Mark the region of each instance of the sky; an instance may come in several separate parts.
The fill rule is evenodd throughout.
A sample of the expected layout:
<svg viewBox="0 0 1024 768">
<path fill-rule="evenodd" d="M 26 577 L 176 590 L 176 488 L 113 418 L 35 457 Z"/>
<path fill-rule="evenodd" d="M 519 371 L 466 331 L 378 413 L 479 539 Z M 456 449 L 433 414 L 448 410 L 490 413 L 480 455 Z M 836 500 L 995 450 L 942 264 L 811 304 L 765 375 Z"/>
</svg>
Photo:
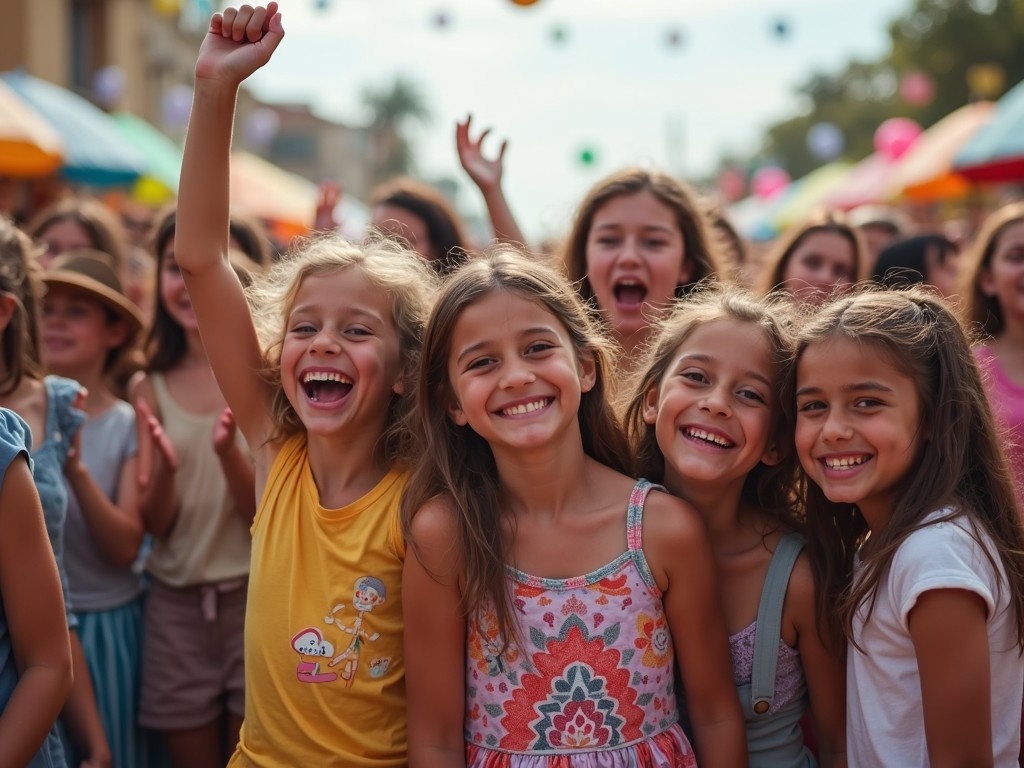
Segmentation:
<svg viewBox="0 0 1024 768">
<path fill-rule="evenodd" d="M 454 123 L 472 112 L 475 127 L 493 129 L 483 151 L 496 153 L 501 137 L 510 141 L 505 157 L 505 194 L 530 241 L 564 233 L 588 188 L 613 171 L 634 164 L 663 169 L 689 180 L 707 177 L 725 152 L 743 156 L 757 152 L 766 126 L 796 113 L 803 107 L 795 89 L 816 71 L 839 72 L 851 58 L 875 59 L 888 53 L 887 25 L 910 7 L 911 0 L 541 0 L 522 8 L 510 0 L 279 0 L 287 36 L 271 62 L 249 81 L 254 94 L 267 101 L 306 102 L 322 117 L 363 125 L 370 117 L 360 98 L 364 88 L 386 89 L 399 74 L 418 86 L 433 116 L 428 125 L 412 124 L 408 133 L 416 150 L 418 178 L 454 178 L 459 182 L 458 209 L 471 216 L 483 214 L 482 198 L 460 167 L 454 146 Z M 555 40 L 555 29 L 565 32 L 561 43 Z M 776 31 L 782 21 L 787 34 Z"/>
</svg>

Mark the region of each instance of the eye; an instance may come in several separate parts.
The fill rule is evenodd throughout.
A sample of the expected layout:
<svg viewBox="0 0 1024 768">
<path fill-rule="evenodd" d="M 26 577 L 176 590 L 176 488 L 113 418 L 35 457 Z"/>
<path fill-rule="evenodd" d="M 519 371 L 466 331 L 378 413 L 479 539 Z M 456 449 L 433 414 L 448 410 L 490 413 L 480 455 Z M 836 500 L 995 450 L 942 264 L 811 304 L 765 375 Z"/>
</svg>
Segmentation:
<svg viewBox="0 0 1024 768">
<path fill-rule="evenodd" d="M 880 400 L 874 398 L 866 397 L 857 400 L 853 405 L 857 408 L 864 409 L 875 408 L 884 405 Z"/>
<path fill-rule="evenodd" d="M 364 327 L 357 326 L 346 329 L 345 334 L 350 336 L 361 337 L 368 337 L 373 335 L 372 331 Z"/>
<path fill-rule="evenodd" d="M 608 235 L 604 235 L 597 238 L 597 243 L 601 245 L 609 247 L 617 245 L 620 241 L 620 238 L 613 236 Z"/>
<path fill-rule="evenodd" d="M 745 399 L 760 403 L 767 403 L 766 398 L 758 391 L 751 389 L 743 389 L 738 392 L 738 396 L 743 399 Z"/>
<path fill-rule="evenodd" d="M 526 350 L 527 354 L 532 354 L 544 352 L 554 348 L 554 344 L 546 341 L 538 341 L 530 343 Z"/>
<path fill-rule="evenodd" d="M 798 403 L 798 413 L 812 413 L 818 411 L 824 411 L 827 407 L 823 401 L 817 400 L 813 400 L 802 403 Z"/>
<path fill-rule="evenodd" d="M 680 377 L 688 381 L 695 383 L 704 384 L 709 382 L 703 371 L 692 369 L 687 369 L 679 373 Z"/>
<path fill-rule="evenodd" d="M 299 335 L 307 335 L 315 333 L 317 329 L 312 324 L 305 322 L 298 322 L 290 330 L 291 333 Z"/>
<path fill-rule="evenodd" d="M 645 241 L 645 246 L 652 248 L 659 248 L 666 247 L 668 244 L 666 240 L 660 239 L 649 239 Z"/>
<path fill-rule="evenodd" d="M 477 370 L 482 369 L 494 363 L 496 361 L 491 357 L 481 357 L 472 359 L 466 366 L 466 370 Z"/>
</svg>

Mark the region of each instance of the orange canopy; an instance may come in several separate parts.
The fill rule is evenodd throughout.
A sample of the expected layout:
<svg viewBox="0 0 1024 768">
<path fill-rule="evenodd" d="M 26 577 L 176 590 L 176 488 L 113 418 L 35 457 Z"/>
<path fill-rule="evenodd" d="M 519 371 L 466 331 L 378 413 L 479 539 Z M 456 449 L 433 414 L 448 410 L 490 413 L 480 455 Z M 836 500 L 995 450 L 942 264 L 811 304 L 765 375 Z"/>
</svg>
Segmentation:
<svg viewBox="0 0 1024 768">
<path fill-rule="evenodd" d="M 48 176 L 58 171 L 63 159 L 63 143 L 57 131 L 41 116 L 15 93 L 7 84 L 0 80 L 0 175 L 12 177 L 39 177 Z"/>
</svg>

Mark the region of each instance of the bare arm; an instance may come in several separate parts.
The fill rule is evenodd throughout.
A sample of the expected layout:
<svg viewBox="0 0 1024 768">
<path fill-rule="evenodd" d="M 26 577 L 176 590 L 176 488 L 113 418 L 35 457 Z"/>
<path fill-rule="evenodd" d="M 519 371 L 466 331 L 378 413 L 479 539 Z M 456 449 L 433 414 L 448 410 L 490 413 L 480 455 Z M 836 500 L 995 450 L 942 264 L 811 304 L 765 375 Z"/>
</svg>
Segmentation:
<svg viewBox="0 0 1024 768">
<path fill-rule="evenodd" d="M 19 671 L 19 679 L 6 707 L 0 714 L 0 767 L 25 766 L 42 744 L 69 694 L 72 683 L 71 651 L 60 582 L 53 553 L 46 533 L 41 505 L 25 458 L 18 458 L 8 467 L 0 492 L 0 593 L 9 624 L 13 652 Z"/>
<path fill-rule="evenodd" d="M 458 560 L 454 552 L 454 531 L 449 510 L 443 503 L 435 501 L 422 508 L 413 520 L 412 535 L 403 570 L 403 597 L 409 749 L 408 754 L 410 768 L 464 768 L 465 662 L 466 623 L 459 611 Z"/>
<path fill-rule="evenodd" d="M 137 471 L 140 490 L 140 510 L 144 529 L 160 540 L 169 535 L 177 519 L 178 507 L 176 483 L 177 460 L 173 448 L 156 415 L 155 395 L 148 379 L 141 377 L 132 383 L 130 392 L 136 412 L 139 452 L 137 460 Z"/>
<path fill-rule="evenodd" d="M 925 732 L 930 764 L 935 768 L 993 766 L 989 655 L 986 606 L 980 595 L 961 589 L 939 589 L 924 592 L 909 613 L 908 624 L 917 659 L 920 678 Z"/>
<path fill-rule="evenodd" d="M 199 53 L 195 69 L 194 102 L 184 150 L 179 189 L 175 243 L 176 260 L 181 269 L 195 311 L 203 342 L 220 388 L 250 446 L 262 446 L 273 425 L 270 416 L 271 389 L 260 376 L 261 351 L 243 289 L 228 259 L 229 189 L 229 161 L 236 97 L 242 81 L 267 62 L 284 35 L 276 1 L 264 8 L 247 6 L 214 14 Z"/>
<path fill-rule="evenodd" d="M 213 447 L 220 461 L 222 470 L 225 476 L 230 494 L 235 503 L 236 511 L 251 525 L 256 515 L 255 472 L 252 461 L 235 440 L 236 428 L 230 409 L 226 408 L 222 413 L 216 424 L 213 436 Z"/>
<path fill-rule="evenodd" d="M 464 169 L 482 193 L 489 215 L 496 240 L 525 244 L 525 238 L 509 206 L 502 187 L 503 162 L 508 140 L 502 142 L 497 155 L 494 159 L 487 159 L 483 156 L 482 143 L 490 131 L 485 129 L 475 140 L 470 135 L 471 114 L 462 122 L 456 122 L 456 144 L 458 156 Z"/>
<path fill-rule="evenodd" d="M 685 503 L 654 491 L 650 494 L 644 519 L 644 549 L 656 578 L 660 574 L 665 583 L 663 602 L 689 704 L 698 760 L 701 766 L 747 766 L 747 752 L 744 719 L 733 680 L 731 657 L 710 540 L 698 513 Z"/>
<path fill-rule="evenodd" d="M 122 464 L 116 501 L 109 498 L 97 484 L 80 457 L 78 446 L 80 432 L 65 464 L 65 474 L 81 510 L 92 539 L 108 562 L 117 567 L 126 567 L 132 564 L 137 556 L 143 533 L 143 527 L 140 509 L 135 457 Z"/>
<path fill-rule="evenodd" d="M 821 768 L 846 768 L 845 721 L 845 668 L 840 651 L 828 648 L 824 643 L 815 601 L 813 577 L 806 554 L 802 554 L 795 565 L 786 593 L 786 613 L 792 615 L 797 632 L 797 647 L 809 691 L 810 706 L 818 741 Z"/>
<path fill-rule="evenodd" d="M 70 636 L 71 654 L 74 679 L 72 689 L 62 712 L 62 719 L 78 751 L 83 757 L 83 766 L 90 768 L 109 768 L 112 763 L 112 757 L 99 712 L 94 690 L 83 648 L 76 632 L 71 630 Z"/>
</svg>

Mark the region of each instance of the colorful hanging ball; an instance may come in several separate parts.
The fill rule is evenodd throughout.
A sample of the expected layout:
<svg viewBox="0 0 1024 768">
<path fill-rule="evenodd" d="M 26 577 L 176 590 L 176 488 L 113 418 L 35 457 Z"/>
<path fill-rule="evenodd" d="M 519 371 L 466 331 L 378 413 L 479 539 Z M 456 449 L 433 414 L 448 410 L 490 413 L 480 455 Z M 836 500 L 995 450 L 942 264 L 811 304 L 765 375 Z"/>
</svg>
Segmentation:
<svg viewBox="0 0 1024 768">
<path fill-rule="evenodd" d="M 538 0 L 509 0 L 515 5 L 521 7 L 527 7 L 535 5 L 540 1 Z"/>
<path fill-rule="evenodd" d="M 989 99 L 994 98 L 1002 93 L 1005 82 L 1005 70 L 997 64 L 975 64 L 967 69 L 966 76 L 967 83 L 971 92 L 980 98 Z"/>
<path fill-rule="evenodd" d="M 124 69 L 115 65 L 110 65 L 99 68 L 93 75 L 92 88 L 96 102 L 105 108 L 112 108 L 118 106 L 124 94 L 126 85 L 126 77 Z"/>
<path fill-rule="evenodd" d="M 842 131 L 834 124 L 827 122 L 820 122 L 811 126 L 806 137 L 807 148 L 814 157 L 823 161 L 831 161 L 840 155 L 844 148 L 844 137 Z"/>
<path fill-rule="evenodd" d="M 775 36 L 780 39 L 788 37 L 790 30 L 789 22 L 784 19 L 778 19 L 773 22 L 772 29 Z"/>
<path fill-rule="evenodd" d="M 909 118 L 898 117 L 889 119 L 880 124 L 874 135 L 874 145 L 877 152 L 889 161 L 894 161 L 900 158 L 914 143 L 922 132 L 920 125 Z"/>
<path fill-rule="evenodd" d="M 247 145 L 253 149 L 261 150 L 267 148 L 280 131 L 280 116 L 275 110 L 269 107 L 257 107 L 250 112 L 245 121 L 244 128 L 244 133 Z"/>
<path fill-rule="evenodd" d="M 186 85 L 174 85 L 164 95 L 162 103 L 162 117 L 165 128 L 175 130 L 184 129 L 188 122 L 191 110 L 193 94 L 193 89 Z"/>
<path fill-rule="evenodd" d="M 181 0 L 152 0 L 152 7 L 160 16 L 171 17 L 175 16 L 180 13 L 182 4 Z"/>
<path fill-rule="evenodd" d="M 591 166 L 597 163 L 597 152 L 591 147 L 585 147 L 580 150 L 578 158 L 579 163 L 584 166 Z"/>
<path fill-rule="evenodd" d="M 773 199 L 784 191 L 790 182 L 790 176 L 785 170 L 777 166 L 764 166 L 756 171 L 751 180 L 751 190 L 756 197 L 765 201 Z"/>
<path fill-rule="evenodd" d="M 913 107 L 923 107 L 928 105 L 933 99 L 935 92 L 935 83 L 932 77 L 926 73 L 918 70 L 905 72 L 900 78 L 898 87 L 899 95 L 906 104 Z"/>
</svg>

